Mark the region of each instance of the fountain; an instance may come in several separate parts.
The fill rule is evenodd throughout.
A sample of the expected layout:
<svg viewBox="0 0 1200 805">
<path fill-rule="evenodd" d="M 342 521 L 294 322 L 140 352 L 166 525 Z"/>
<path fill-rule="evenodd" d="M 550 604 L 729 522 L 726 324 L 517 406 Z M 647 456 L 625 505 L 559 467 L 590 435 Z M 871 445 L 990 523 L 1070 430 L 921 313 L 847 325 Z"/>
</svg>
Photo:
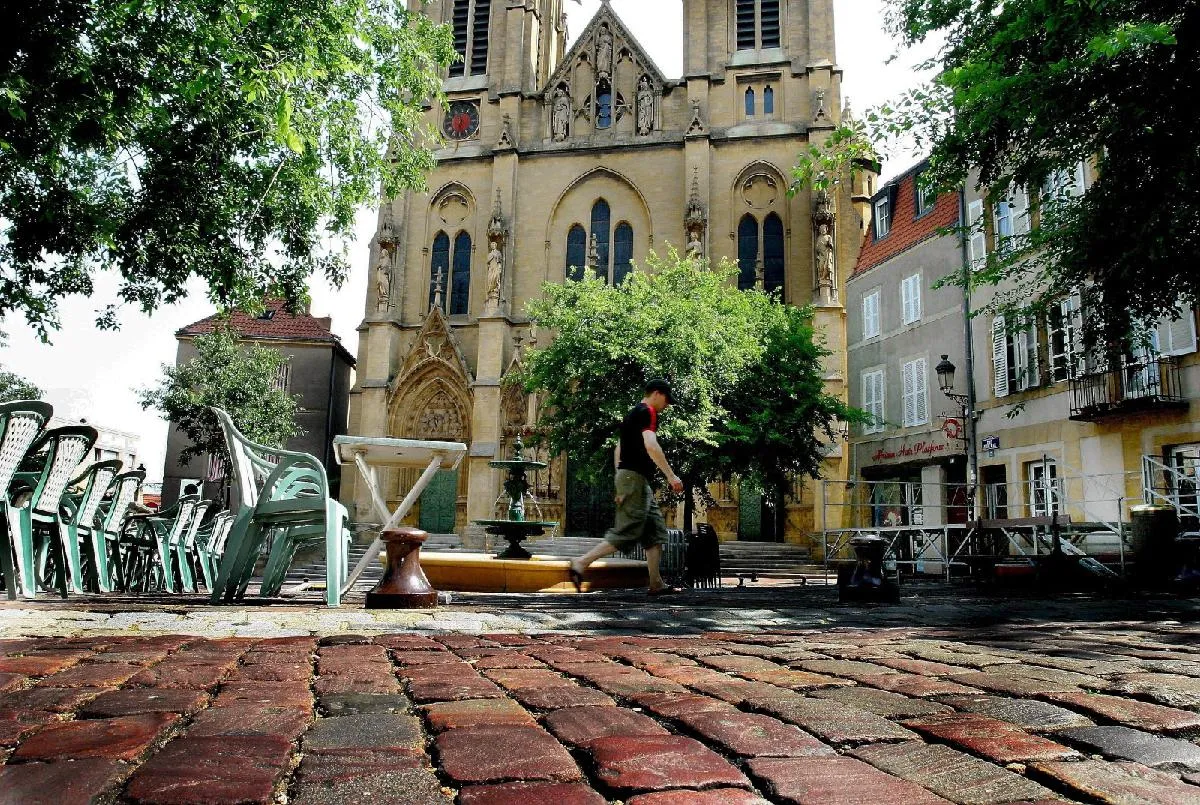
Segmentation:
<svg viewBox="0 0 1200 805">
<path fill-rule="evenodd" d="M 493 519 L 475 520 L 476 524 L 483 526 L 487 533 L 502 537 L 509 542 L 509 546 L 495 558 L 531 560 L 532 556 L 520 543 L 529 537 L 543 534 L 547 528 L 555 528 L 558 523 L 536 520 L 525 520 L 525 497 L 530 485 L 525 476 L 527 471 L 543 469 L 548 465 L 544 462 L 525 459 L 523 454 L 524 446 L 518 434 L 514 446 L 513 459 L 489 461 L 488 466 L 508 471 L 503 486 L 508 498 L 507 519 Z"/>
</svg>

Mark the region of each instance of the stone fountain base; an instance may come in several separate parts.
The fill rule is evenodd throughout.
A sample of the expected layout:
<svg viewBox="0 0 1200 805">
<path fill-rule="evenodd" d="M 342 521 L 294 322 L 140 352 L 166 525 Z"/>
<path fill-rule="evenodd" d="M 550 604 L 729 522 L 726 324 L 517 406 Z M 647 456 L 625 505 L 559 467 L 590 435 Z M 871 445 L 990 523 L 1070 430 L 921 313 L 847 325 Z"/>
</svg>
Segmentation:
<svg viewBox="0 0 1200 805">
<path fill-rule="evenodd" d="M 531 559 L 511 560 L 498 558 L 488 553 L 442 552 L 421 552 L 421 565 L 432 586 L 438 590 L 465 592 L 539 592 L 575 593 L 568 575 L 569 560 L 559 557 L 534 554 Z M 648 581 L 646 562 L 616 558 L 607 558 L 596 561 L 589 569 L 583 590 L 646 588 Z"/>
</svg>

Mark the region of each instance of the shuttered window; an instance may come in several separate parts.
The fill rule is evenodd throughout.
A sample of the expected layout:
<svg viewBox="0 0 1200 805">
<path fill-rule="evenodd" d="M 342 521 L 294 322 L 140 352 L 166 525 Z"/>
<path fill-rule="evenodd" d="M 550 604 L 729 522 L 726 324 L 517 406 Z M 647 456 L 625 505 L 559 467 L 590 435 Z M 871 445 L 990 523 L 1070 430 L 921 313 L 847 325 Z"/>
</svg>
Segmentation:
<svg viewBox="0 0 1200 805">
<path fill-rule="evenodd" d="M 448 74 L 452 77 L 467 75 L 483 75 L 487 70 L 488 37 L 490 22 L 490 0 L 454 0 L 450 21 L 453 33 L 453 45 L 460 59 L 450 66 Z"/>
<path fill-rule="evenodd" d="M 1176 308 L 1173 316 L 1161 320 L 1157 326 L 1161 355 L 1182 355 L 1195 352 L 1197 348 L 1197 338 L 1194 309 L 1187 305 L 1181 305 Z"/>
<path fill-rule="evenodd" d="M 1003 397 L 1009 395 L 1009 378 L 1008 343 L 1006 329 L 1006 323 L 1004 317 L 995 317 L 992 324 L 992 356 L 994 385 L 993 389 L 995 398 Z"/>
<path fill-rule="evenodd" d="M 881 369 L 862 372 L 862 410 L 872 417 L 872 421 L 864 425 L 863 433 L 873 433 L 882 431 L 884 427 L 885 405 L 885 371 Z"/>
<path fill-rule="evenodd" d="M 987 257 L 985 233 L 983 227 L 983 212 L 984 206 L 982 200 L 976 200 L 968 203 L 968 246 L 971 271 L 978 271 L 985 265 Z"/>
<path fill-rule="evenodd" d="M 903 394 L 903 424 L 907 427 L 926 424 L 929 420 L 926 368 L 926 359 L 922 357 L 906 362 L 902 366 Z"/>
<path fill-rule="evenodd" d="M 1076 378 L 1085 372 L 1085 354 L 1083 348 L 1081 301 L 1079 294 L 1072 294 L 1050 308 L 1048 340 L 1051 382 L 1061 382 Z"/>
<path fill-rule="evenodd" d="M 900 284 L 903 324 L 911 324 L 920 320 L 922 314 L 921 307 L 921 287 L 920 274 L 905 277 Z"/>
<path fill-rule="evenodd" d="M 876 289 L 863 296 L 863 340 L 879 336 L 881 332 L 880 315 L 880 291 Z"/>
</svg>

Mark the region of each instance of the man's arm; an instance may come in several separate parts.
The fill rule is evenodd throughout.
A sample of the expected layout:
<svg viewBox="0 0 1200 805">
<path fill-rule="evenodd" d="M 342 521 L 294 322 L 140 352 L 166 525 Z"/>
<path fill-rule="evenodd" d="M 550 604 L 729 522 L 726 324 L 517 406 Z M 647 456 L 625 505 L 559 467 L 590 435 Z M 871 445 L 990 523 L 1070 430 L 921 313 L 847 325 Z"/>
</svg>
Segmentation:
<svg viewBox="0 0 1200 805">
<path fill-rule="evenodd" d="M 614 452 L 614 469 L 620 469 L 621 445 L 619 439 Z"/>
<path fill-rule="evenodd" d="M 646 429 L 643 433 L 643 440 L 648 454 L 653 461 L 665 475 L 672 490 L 676 492 L 682 491 L 683 487 L 682 481 L 673 472 L 657 439 L 655 432 Z"/>
</svg>

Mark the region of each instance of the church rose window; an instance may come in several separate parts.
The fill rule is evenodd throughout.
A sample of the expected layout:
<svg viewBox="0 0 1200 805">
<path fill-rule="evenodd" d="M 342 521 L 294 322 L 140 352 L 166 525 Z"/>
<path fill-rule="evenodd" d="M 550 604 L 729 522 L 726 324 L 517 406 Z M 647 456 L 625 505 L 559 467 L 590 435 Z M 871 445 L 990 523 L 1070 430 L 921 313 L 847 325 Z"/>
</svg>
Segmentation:
<svg viewBox="0 0 1200 805">
<path fill-rule="evenodd" d="M 783 288 L 785 275 L 785 259 L 783 226 L 781 220 L 777 214 L 771 212 L 764 221 L 763 230 L 764 278 L 765 290 L 772 291 Z"/>
<path fill-rule="evenodd" d="M 613 284 L 620 285 L 631 271 L 633 250 L 633 229 L 627 222 L 622 222 L 616 227 L 614 235 L 614 251 Z"/>
<path fill-rule="evenodd" d="M 610 224 L 611 216 L 609 204 L 601 198 L 593 206 L 591 216 L 591 234 L 595 241 L 597 260 L 597 272 L 602 280 L 609 281 L 609 270 Z"/>
<path fill-rule="evenodd" d="M 739 223 L 738 230 L 738 288 L 742 290 L 753 288 L 756 282 L 756 266 L 758 258 L 758 222 L 751 214 L 745 214 Z"/>
<path fill-rule="evenodd" d="M 461 232 L 456 236 L 454 244 L 452 289 L 450 295 L 450 314 L 466 314 L 468 310 L 472 248 L 470 235 L 465 232 Z"/>
<path fill-rule="evenodd" d="M 439 232 L 434 241 L 432 251 L 429 299 L 429 307 L 433 308 L 435 296 L 435 289 L 440 278 L 443 294 L 443 310 L 446 296 L 446 283 L 449 277 L 450 251 L 450 242 L 448 236 L 443 232 Z"/>
<path fill-rule="evenodd" d="M 566 264 L 565 276 L 567 280 L 578 281 L 582 279 L 587 257 L 586 253 L 587 247 L 587 233 L 581 225 L 575 223 L 568 232 L 567 241 Z"/>
</svg>

